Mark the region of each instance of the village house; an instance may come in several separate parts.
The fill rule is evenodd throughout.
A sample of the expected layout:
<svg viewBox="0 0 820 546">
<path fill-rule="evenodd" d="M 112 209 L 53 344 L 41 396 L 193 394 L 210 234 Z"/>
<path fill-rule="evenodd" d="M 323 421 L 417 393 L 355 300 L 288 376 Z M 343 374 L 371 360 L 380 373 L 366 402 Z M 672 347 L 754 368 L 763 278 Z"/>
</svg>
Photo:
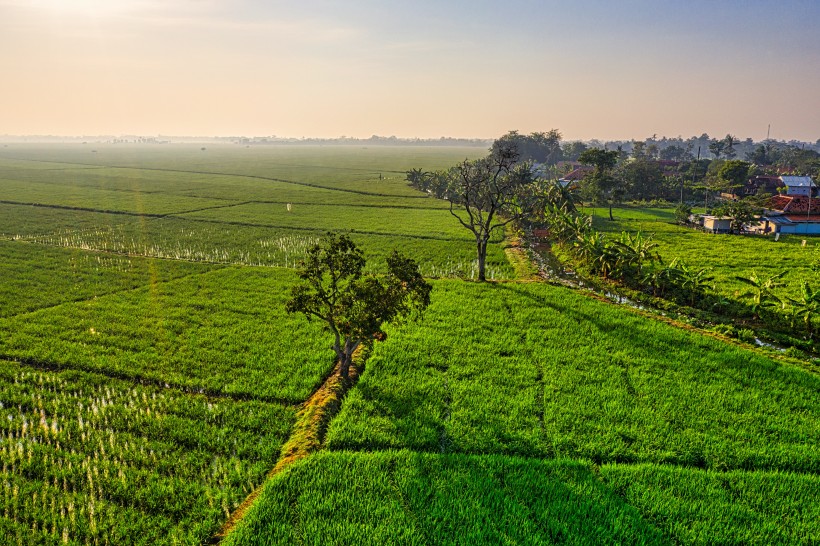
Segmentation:
<svg viewBox="0 0 820 546">
<path fill-rule="evenodd" d="M 745 185 L 741 190 L 743 196 L 749 196 L 761 194 L 778 195 L 781 191 L 785 191 L 785 187 L 780 176 L 766 175 L 760 175 L 749 179 Z"/>
<path fill-rule="evenodd" d="M 572 189 L 578 185 L 580 181 L 584 179 L 589 174 L 593 172 L 594 168 L 590 166 L 581 166 L 568 173 L 558 180 L 559 184 L 566 188 Z"/>
<path fill-rule="evenodd" d="M 817 197 L 816 186 L 811 177 L 807 176 L 781 176 L 780 178 L 783 184 L 786 188 L 786 195 L 791 196 L 804 196 Z"/>
<path fill-rule="evenodd" d="M 783 180 L 787 188 L 797 193 L 773 196 L 768 202 L 761 221 L 759 228 L 765 233 L 808 234 L 806 235 L 820 234 L 820 199 L 811 195 L 815 192 L 815 186 L 810 177 L 781 177 L 785 179 L 803 179 L 798 181 L 792 180 Z"/>
<path fill-rule="evenodd" d="M 707 232 L 715 234 L 726 234 L 731 232 L 731 218 L 711 215 L 695 214 L 689 216 L 689 223 Z"/>
</svg>

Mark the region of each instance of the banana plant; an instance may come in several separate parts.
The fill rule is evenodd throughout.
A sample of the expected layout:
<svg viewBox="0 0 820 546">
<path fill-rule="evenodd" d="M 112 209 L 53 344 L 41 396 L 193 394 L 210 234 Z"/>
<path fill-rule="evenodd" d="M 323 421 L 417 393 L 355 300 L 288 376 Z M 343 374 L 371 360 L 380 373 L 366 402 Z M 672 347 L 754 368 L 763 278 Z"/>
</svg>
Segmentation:
<svg viewBox="0 0 820 546">
<path fill-rule="evenodd" d="M 552 215 L 550 219 L 550 230 L 555 237 L 562 243 L 567 243 L 576 241 L 585 234 L 591 232 L 591 218 L 584 216 L 574 214 L 564 209 L 558 209 Z"/>
<path fill-rule="evenodd" d="M 617 254 L 617 266 L 622 275 L 626 275 L 635 274 L 637 279 L 642 276 L 643 268 L 647 262 L 660 261 L 660 256 L 657 251 L 658 244 L 652 241 L 652 236 L 644 237 L 640 231 L 633 235 L 627 232 L 622 232 L 619 241 L 613 242 L 614 249 Z"/>
<path fill-rule="evenodd" d="M 606 245 L 606 239 L 604 235 L 597 231 L 591 231 L 579 234 L 573 244 L 574 251 L 579 260 L 597 270 L 596 262 L 600 256 L 604 254 Z"/>
<path fill-rule="evenodd" d="M 734 279 L 742 282 L 751 287 L 751 288 L 742 294 L 741 297 L 751 297 L 752 301 L 752 311 L 757 318 L 761 310 L 766 307 L 783 303 L 774 293 L 774 289 L 785 285 L 779 279 L 785 275 L 786 271 L 782 271 L 774 275 L 767 277 L 762 276 L 753 271 L 749 277 L 735 276 Z"/>
<path fill-rule="evenodd" d="M 691 267 L 680 261 L 679 270 L 680 268 L 680 287 L 688 296 L 690 306 L 694 307 L 698 296 L 703 295 L 707 290 L 712 289 L 711 281 L 715 278 L 710 274 L 711 268 L 697 268 Z"/>
<path fill-rule="evenodd" d="M 810 338 L 813 336 L 813 320 L 820 312 L 820 289 L 815 290 L 805 280 L 801 284 L 800 298 L 796 299 L 788 298 L 792 306 L 793 312 L 796 317 L 802 317 L 807 332 Z"/>
</svg>

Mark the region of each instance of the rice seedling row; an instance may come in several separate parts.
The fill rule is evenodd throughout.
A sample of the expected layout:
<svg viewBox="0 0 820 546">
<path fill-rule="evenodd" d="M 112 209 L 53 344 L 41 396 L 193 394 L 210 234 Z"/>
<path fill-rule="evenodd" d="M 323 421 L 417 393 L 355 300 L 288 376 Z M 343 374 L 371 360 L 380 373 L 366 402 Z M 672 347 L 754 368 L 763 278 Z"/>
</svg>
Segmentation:
<svg viewBox="0 0 820 546">
<path fill-rule="evenodd" d="M 132 544 L 180 543 L 199 544 L 211 536 L 227 516 L 262 480 L 274 461 L 294 419 L 294 409 L 258 401 L 244 402 L 181 393 L 173 389 L 155 388 L 74 371 L 52 372 L 37 370 L 4 360 L 0 364 L 0 457 L 4 487 L 0 496 L 0 529 L 6 531 L 7 543 Z"/>
<path fill-rule="evenodd" d="M 210 266 L 180 261 L 158 260 L 79 251 L 27 243 L 0 240 L 0 276 L 3 280 L 0 286 L 0 317 L 9 316 L 55 305 L 69 301 L 78 301 L 203 272 L 209 270 Z"/>
<path fill-rule="evenodd" d="M 284 304 L 296 275 L 290 270 L 231 267 L 80 302 L 68 303 L 0 320 L 0 355 L 42 366 L 96 371 L 118 377 L 161 384 L 165 383 L 189 390 L 298 403 L 307 398 L 334 365 L 329 341 L 319 325 L 285 313 Z"/>
</svg>

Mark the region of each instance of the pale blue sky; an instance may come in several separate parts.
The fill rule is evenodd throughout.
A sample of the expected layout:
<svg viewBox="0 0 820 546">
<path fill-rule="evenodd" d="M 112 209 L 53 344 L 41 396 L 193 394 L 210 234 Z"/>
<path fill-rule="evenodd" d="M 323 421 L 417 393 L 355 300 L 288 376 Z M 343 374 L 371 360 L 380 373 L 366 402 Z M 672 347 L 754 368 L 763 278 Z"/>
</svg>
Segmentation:
<svg viewBox="0 0 820 546">
<path fill-rule="evenodd" d="M 5 83 L 0 88 L 0 133 L 96 134 L 101 133 L 316 136 L 369 135 L 495 137 L 511 129 L 526 131 L 560 129 L 567 138 L 641 138 L 651 135 L 733 134 L 762 139 L 770 122 L 774 138 L 820 139 L 820 3 L 816 1 L 527 1 L 330 1 L 175 0 L 0 0 L 0 65 Z"/>
</svg>

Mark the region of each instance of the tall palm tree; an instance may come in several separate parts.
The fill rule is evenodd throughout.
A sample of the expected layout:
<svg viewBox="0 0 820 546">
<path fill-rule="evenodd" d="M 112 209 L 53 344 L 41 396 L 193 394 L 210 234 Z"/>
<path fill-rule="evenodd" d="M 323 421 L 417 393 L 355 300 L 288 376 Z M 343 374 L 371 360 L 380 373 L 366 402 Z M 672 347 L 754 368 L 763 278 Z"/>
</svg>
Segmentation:
<svg viewBox="0 0 820 546">
<path fill-rule="evenodd" d="M 732 159 L 736 156 L 736 152 L 734 148 L 734 145 L 740 142 L 736 137 L 728 133 L 723 140 L 724 144 L 723 155 L 728 159 Z"/>
<path fill-rule="evenodd" d="M 726 146 L 725 140 L 721 140 L 713 139 L 709 145 L 709 150 L 715 157 L 715 159 L 719 159 L 723 152 Z"/>
</svg>

